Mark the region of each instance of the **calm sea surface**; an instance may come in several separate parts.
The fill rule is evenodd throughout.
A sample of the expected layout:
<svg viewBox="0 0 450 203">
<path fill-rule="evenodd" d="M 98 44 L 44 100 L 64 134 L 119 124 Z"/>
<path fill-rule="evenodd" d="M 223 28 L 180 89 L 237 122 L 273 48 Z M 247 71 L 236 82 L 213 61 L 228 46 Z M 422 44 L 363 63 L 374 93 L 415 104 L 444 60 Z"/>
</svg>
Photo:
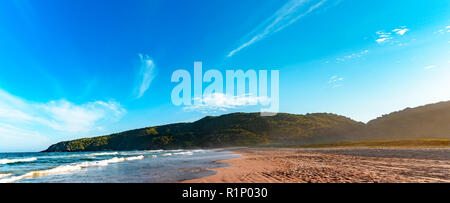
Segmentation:
<svg viewBox="0 0 450 203">
<path fill-rule="evenodd" d="M 198 178 L 209 175 L 213 175 L 215 172 L 205 169 L 226 166 L 223 164 L 212 161 L 228 159 L 238 156 L 226 151 L 204 150 L 149 150 L 147 151 L 119 151 L 97 152 L 79 152 L 31 153 L 0 153 L 0 183 L 10 183 L 14 182 L 21 183 L 41 182 L 48 183 L 56 182 L 69 183 L 81 183 L 85 182 L 100 183 L 105 182 L 109 183 L 124 182 L 140 183 L 145 182 L 176 182 L 184 180 Z"/>
</svg>

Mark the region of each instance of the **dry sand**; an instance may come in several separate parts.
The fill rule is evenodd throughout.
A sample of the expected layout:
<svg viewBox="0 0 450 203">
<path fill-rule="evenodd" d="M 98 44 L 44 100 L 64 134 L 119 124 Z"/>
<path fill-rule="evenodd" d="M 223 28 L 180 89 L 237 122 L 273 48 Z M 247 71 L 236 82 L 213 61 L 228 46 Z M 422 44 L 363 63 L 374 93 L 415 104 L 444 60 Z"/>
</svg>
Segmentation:
<svg viewBox="0 0 450 203">
<path fill-rule="evenodd" d="M 193 180 L 183 181 L 193 183 L 309 183 L 341 183 L 354 182 L 363 183 L 368 182 L 372 183 L 376 182 L 380 183 L 389 182 L 403 183 L 412 182 L 450 182 L 450 149 L 338 149 L 243 149 L 233 150 L 233 152 L 243 155 L 239 158 L 221 161 L 230 164 L 230 166 L 213 169 L 218 174 Z"/>
</svg>

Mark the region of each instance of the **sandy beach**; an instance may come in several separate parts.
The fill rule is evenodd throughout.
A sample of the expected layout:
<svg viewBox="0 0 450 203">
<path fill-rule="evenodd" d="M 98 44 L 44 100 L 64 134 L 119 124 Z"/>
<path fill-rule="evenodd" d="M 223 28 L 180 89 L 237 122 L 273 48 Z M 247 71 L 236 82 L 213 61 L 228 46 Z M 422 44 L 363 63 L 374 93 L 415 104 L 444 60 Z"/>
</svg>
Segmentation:
<svg viewBox="0 0 450 203">
<path fill-rule="evenodd" d="M 401 183 L 418 182 L 422 183 L 429 182 L 450 182 L 450 148 L 438 149 L 368 149 L 330 148 L 328 149 L 234 149 L 233 152 L 241 155 L 241 157 L 220 162 L 229 164 L 230 166 L 212 169 L 217 174 L 198 179 L 183 181 L 189 183 Z"/>
</svg>

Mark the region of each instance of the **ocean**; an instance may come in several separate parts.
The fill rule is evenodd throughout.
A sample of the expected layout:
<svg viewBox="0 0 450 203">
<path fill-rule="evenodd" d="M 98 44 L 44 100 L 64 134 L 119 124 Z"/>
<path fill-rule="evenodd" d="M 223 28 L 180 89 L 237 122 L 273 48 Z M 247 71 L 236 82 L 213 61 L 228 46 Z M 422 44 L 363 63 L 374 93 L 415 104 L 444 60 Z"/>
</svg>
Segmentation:
<svg viewBox="0 0 450 203">
<path fill-rule="evenodd" d="M 215 161 L 233 158 L 239 156 L 227 151 L 213 150 L 148 150 L 144 151 L 118 151 L 96 152 L 64 152 L 42 153 L 0 153 L 0 183 L 140 183 L 163 182 L 177 182 L 185 180 L 193 179 L 215 174 L 215 172 L 206 169 L 226 166 L 226 164 Z"/>
</svg>

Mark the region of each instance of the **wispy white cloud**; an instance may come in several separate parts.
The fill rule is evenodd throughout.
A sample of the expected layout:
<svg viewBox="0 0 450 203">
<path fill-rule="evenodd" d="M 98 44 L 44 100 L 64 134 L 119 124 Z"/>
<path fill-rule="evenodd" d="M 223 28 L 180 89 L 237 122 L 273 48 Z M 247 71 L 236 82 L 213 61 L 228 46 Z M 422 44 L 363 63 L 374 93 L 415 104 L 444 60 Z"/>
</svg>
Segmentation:
<svg viewBox="0 0 450 203">
<path fill-rule="evenodd" d="M 392 31 L 399 35 L 403 35 L 408 31 L 410 30 L 406 28 L 402 28 L 404 29 L 395 29 Z"/>
<path fill-rule="evenodd" d="M 376 42 L 380 44 L 385 43 L 393 39 L 397 36 L 401 36 L 406 35 L 404 34 L 410 30 L 404 26 L 399 27 L 401 28 L 397 28 L 391 31 L 394 33 L 389 32 L 381 31 L 376 32 L 377 36 Z"/>
<path fill-rule="evenodd" d="M 337 76 L 339 75 L 333 75 L 333 77 L 332 75 L 328 81 L 328 85 L 329 85 L 334 88 L 343 86 L 342 81 L 345 79 L 342 77 Z"/>
<path fill-rule="evenodd" d="M 353 53 L 350 54 L 345 56 L 336 58 L 336 61 L 339 62 L 343 62 L 355 59 L 360 58 L 369 53 L 369 50 L 363 50 L 361 51 L 360 51 Z"/>
<path fill-rule="evenodd" d="M 287 27 L 315 10 L 323 5 L 327 0 L 314 1 L 300 0 L 289 0 L 283 7 L 278 10 L 270 17 L 261 24 L 249 34 L 248 34 L 246 38 L 247 40 L 228 54 L 227 57 L 231 57 L 232 56 L 243 49 L 265 38 L 270 35 L 279 31 Z"/>
<path fill-rule="evenodd" d="M 0 89 L 0 139 L 6 139 L 6 136 L 13 137 L 13 140 L 20 140 L 27 137 L 42 138 L 48 139 L 42 132 L 49 133 L 54 136 L 61 135 L 88 133 L 97 130 L 100 126 L 115 122 L 127 112 L 119 103 L 112 101 L 96 101 L 78 105 L 65 100 L 57 100 L 44 103 L 28 101 Z"/>
<path fill-rule="evenodd" d="M 126 111 L 121 107 L 119 103 L 112 101 L 105 102 L 101 101 L 90 102 L 82 105 L 76 105 L 65 100 L 60 100 L 58 101 L 53 101 L 43 104 L 36 104 L 33 108 L 39 111 L 38 118 L 33 120 L 40 121 L 43 123 L 56 130 L 70 132 L 88 132 L 98 127 L 96 124 L 100 121 L 106 120 L 115 121 L 120 118 Z"/>
<path fill-rule="evenodd" d="M 49 138 L 45 136 L 41 133 L 34 130 L 29 130 L 18 127 L 5 123 L 0 122 L 0 151 L 4 152 L 9 151 L 33 151 L 43 150 L 39 147 L 48 146 L 51 142 Z M 20 145 L 16 144 L 11 143 L 20 143 Z"/>
<path fill-rule="evenodd" d="M 345 80 L 344 79 L 343 77 L 339 77 L 338 75 L 334 75 L 331 77 L 330 78 L 328 82 L 329 84 L 334 83 L 341 81 Z"/>
<path fill-rule="evenodd" d="M 248 95 L 236 96 L 231 96 L 221 93 L 211 93 L 213 94 L 206 95 L 202 98 L 193 98 L 195 104 L 188 106 L 184 107 L 183 110 L 188 111 L 196 111 L 204 113 L 214 112 L 221 111 L 226 111 L 232 109 L 240 108 L 248 106 L 252 106 L 256 105 L 260 102 L 267 102 L 268 98 Z"/>
<path fill-rule="evenodd" d="M 156 66 L 153 60 L 148 55 L 140 54 L 139 53 L 140 61 L 139 84 L 137 88 L 137 94 L 136 98 L 141 98 L 148 89 L 149 88 L 151 83 L 156 76 L 157 72 Z"/>
<path fill-rule="evenodd" d="M 376 33 L 378 37 L 377 36 L 376 42 L 379 43 L 383 43 L 391 39 L 392 39 L 391 33 L 389 32 L 379 31 Z"/>
<path fill-rule="evenodd" d="M 423 68 L 427 70 L 428 70 L 432 69 L 436 67 L 436 65 L 430 65 Z"/>
<path fill-rule="evenodd" d="M 436 32 L 434 33 L 438 33 L 442 34 L 446 33 L 450 33 L 450 25 L 446 26 L 444 26 L 446 27 L 439 30 Z"/>
<path fill-rule="evenodd" d="M 376 42 L 381 43 L 382 43 L 390 39 L 391 38 L 380 38 L 376 40 Z"/>
<path fill-rule="evenodd" d="M 5 139 L 3 140 L 8 140 L 8 142 L 14 141 L 15 142 L 21 143 L 26 142 L 26 141 L 31 139 L 34 141 L 38 140 L 45 141 L 49 139 L 40 133 L 35 131 L 32 131 L 16 127 L 12 125 L 4 123 L 0 123 L 0 140 Z M 0 145 L 0 149 L 4 148 L 6 147 Z M 5 142 L 0 142 L 0 144 L 3 143 L 7 143 Z"/>
</svg>

